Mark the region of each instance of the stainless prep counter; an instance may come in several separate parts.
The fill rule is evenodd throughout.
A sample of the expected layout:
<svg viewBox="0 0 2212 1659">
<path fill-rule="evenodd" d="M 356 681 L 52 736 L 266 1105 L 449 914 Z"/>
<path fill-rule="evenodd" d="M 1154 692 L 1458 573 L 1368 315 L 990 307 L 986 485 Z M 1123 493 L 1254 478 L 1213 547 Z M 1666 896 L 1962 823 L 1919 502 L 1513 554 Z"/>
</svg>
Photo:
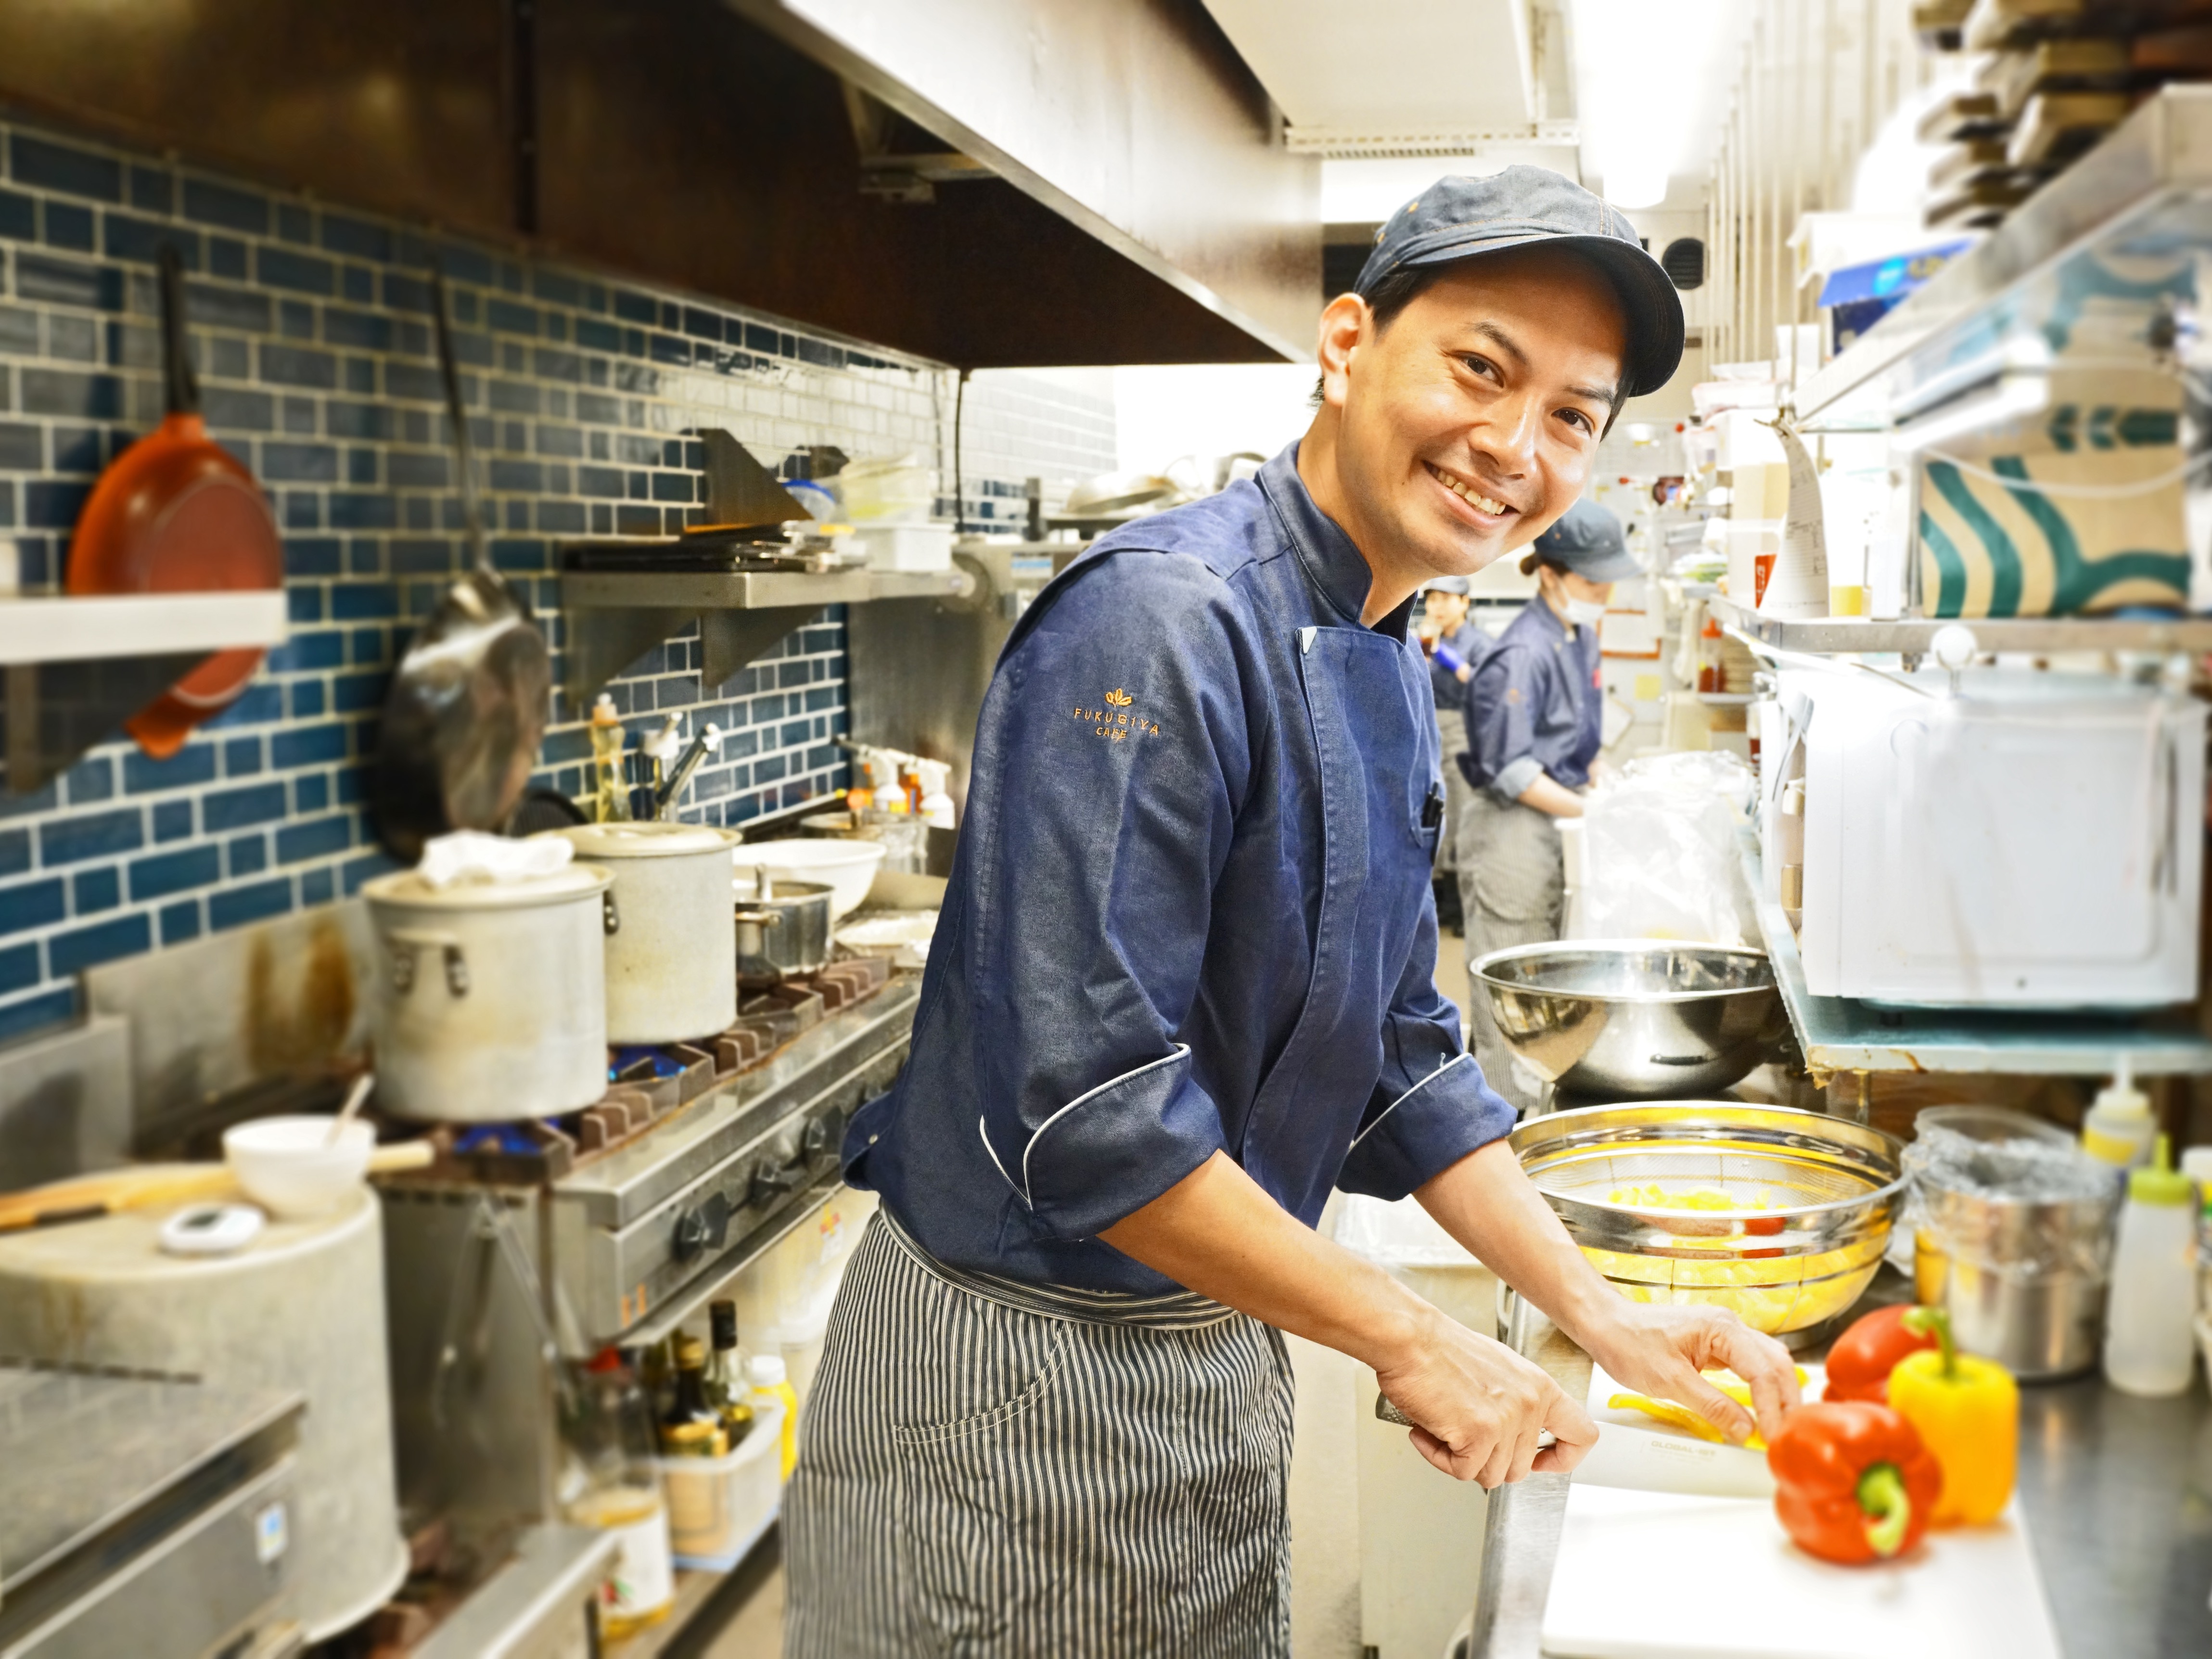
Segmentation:
<svg viewBox="0 0 2212 1659">
<path fill-rule="evenodd" d="M 2212 1654 L 2212 1402 L 2201 1379 L 2176 1400 L 2139 1400 L 2110 1389 L 2095 1376 L 2069 1382 L 2022 1387 L 2018 1494 L 2061 1644 L 2069 1659 L 2174 1659 Z M 1471 1659 L 1539 1659 L 1541 1622 L 1564 1522 L 1570 1481 L 1562 1475 L 1536 1475 L 1492 1495 L 1485 1528 Z M 1543 1367 L 1573 1399 L 1588 1394 L 1591 1359 L 1535 1309 L 1515 1297 L 1505 1334 L 1510 1346 Z"/>
</svg>

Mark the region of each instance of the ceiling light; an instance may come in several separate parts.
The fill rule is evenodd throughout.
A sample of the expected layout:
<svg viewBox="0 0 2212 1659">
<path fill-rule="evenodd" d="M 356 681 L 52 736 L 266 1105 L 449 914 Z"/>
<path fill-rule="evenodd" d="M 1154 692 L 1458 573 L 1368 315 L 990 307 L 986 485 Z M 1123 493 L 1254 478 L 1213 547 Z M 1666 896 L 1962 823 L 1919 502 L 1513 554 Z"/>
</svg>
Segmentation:
<svg viewBox="0 0 2212 1659">
<path fill-rule="evenodd" d="M 1668 190 L 1668 169 L 1663 161 L 1630 161 L 1624 158 L 1610 167 L 1603 176 L 1602 195 L 1612 205 L 1626 210 L 1655 208 L 1663 203 Z"/>
</svg>

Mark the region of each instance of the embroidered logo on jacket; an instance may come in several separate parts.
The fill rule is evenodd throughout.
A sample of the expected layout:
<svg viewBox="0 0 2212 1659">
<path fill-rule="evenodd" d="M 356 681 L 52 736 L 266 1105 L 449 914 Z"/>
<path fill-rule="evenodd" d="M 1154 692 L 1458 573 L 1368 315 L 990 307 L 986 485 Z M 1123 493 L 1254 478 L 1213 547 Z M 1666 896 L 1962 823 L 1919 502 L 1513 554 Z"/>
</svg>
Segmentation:
<svg viewBox="0 0 2212 1659">
<path fill-rule="evenodd" d="M 1126 741 L 1131 735 L 1159 735 L 1159 725 L 1139 714 L 1131 712 L 1135 698 L 1119 686 L 1103 694 L 1104 708 L 1089 710 L 1079 705 L 1072 710 L 1074 720 L 1091 724 L 1095 736 L 1114 742 Z"/>
</svg>

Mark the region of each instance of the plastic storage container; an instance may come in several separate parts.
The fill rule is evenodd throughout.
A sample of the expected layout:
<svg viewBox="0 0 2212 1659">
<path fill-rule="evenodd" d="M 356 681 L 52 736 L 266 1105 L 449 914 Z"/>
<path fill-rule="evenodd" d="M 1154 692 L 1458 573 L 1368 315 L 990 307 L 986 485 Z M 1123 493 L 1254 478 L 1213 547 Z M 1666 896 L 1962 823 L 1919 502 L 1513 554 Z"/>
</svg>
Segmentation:
<svg viewBox="0 0 2212 1659">
<path fill-rule="evenodd" d="M 726 1572 L 743 1559 L 779 1513 L 781 1487 L 781 1457 L 784 1411 L 781 1404 L 755 1401 L 753 1426 L 735 1449 L 720 1458 L 661 1458 L 659 1467 L 666 1495 L 671 1541 L 677 1566 Z"/>
<path fill-rule="evenodd" d="M 863 554 L 868 568 L 875 571 L 908 573 L 944 572 L 951 569 L 954 526 L 925 522 L 921 523 L 867 523 L 856 526 L 854 540 Z"/>
</svg>

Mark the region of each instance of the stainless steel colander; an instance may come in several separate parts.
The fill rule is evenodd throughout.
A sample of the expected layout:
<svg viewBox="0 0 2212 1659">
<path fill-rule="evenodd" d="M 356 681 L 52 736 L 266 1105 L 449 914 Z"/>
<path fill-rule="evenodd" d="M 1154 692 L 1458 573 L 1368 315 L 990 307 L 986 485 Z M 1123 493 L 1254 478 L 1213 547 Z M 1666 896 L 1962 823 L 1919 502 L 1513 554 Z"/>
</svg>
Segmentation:
<svg viewBox="0 0 2212 1659">
<path fill-rule="evenodd" d="M 1755 1328 L 1776 1334 L 1809 1328 L 1845 1310 L 1877 1270 L 1904 1191 L 1899 1143 L 1881 1131 L 1819 1114 L 1730 1101 L 1596 1106 L 1530 1118 L 1509 1139 L 1525 1170 L 1586 1255 L 1625 1296 L 1644 1302 L 1708 1304 L 1731 1308 Z"/>
</svg>

